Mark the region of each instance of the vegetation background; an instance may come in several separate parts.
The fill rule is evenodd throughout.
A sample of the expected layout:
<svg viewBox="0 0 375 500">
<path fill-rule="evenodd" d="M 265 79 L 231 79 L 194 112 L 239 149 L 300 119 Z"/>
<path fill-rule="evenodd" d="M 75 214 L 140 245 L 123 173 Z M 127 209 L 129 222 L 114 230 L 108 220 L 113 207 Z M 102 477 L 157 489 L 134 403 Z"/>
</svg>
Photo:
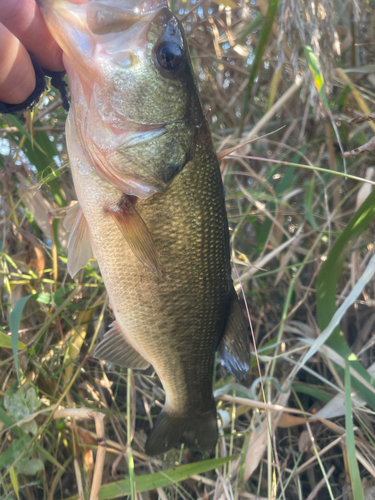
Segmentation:
<svg viewBox="0 0 375 500">
<path fill-rule="evenodd" d="M 375 78 L 375 0 L 207 0 L 174 0 L 170 6 L 184 23 L 204 105 L 218 152 L 258 138 L 221 160 L 230 223 L 234 280 L 239 294 L 247 300 L 254 356 L 249 381 L 239 386 L 218 363 L 214 386 L 221 423 L 220 438 L 215 453 L 207 456 L 181 449 L 154 460 L 144 454 L 144 441 L 165 399 L 159 382 L 152 370 L 145 373 L 124 372 L 90 357 L 95 343 L 113 319 L 102 280 L 94 260 L 72 280 L 66 270 L 66 234 L 61 224 L 68 206 L 75 200 L 64 135 L 65 114 L 57 91 L 50 87 L 34 111 L 25 114 L 25 122 L 9 115 L 0 116 L 1 253 L 0 258 L 1 323 L 0 348 L 0 499 L 86 499 L 91 498 L 186 499 L 369 500 L 375 498 L 375 348 L 375 246 L 374 136 Z"/>
</svg>

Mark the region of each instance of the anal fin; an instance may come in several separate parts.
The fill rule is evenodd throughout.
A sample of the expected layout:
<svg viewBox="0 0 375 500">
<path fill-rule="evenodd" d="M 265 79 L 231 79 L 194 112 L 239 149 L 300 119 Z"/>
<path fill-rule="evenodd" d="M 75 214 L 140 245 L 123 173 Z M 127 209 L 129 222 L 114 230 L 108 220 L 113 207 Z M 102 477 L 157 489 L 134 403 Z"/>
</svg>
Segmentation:
<svg viewBox="0 0 375 500">
<path fill-rule="evenodd" d="M 88 225 L 79 203 L 77 203 L 69 208 L 66 214 L 63 224 L 66 231 L 70 233 L 67 244 L 68 254 L 68 271 L 73 278 L 77 272 L 86 266 L 92 256 L 92 251 Z"/>
<path fill-rule="evenodd" d="M 218 352 L 222 363 L 232 374 L 238 380 L 243 380 L 247 378 L 250 368 L 250 344 L 247 325 L 236 293 L 233 287 L 232 291 L 230 311 L 225 332 L 218 349 Z"/>
<path fill-rule="evenodd" d="M 94 353 L 94 357 L 128 368 L 144 370 L 149 367 L 150 363 L 143 358 L 133 347 L 129 345 L 121 331 L 116 321 L 115 321 L 110 325 L 110 329 L 107 331 L 102 340 L 95 349 Z"/>
<path fill-rule="evenodd" d="M 148 269 L 160 278 L 162 277 L 160 257 L 154 243 L 151 235 L 147 227 L 142 218 L 135 208 L 129 196 L 123 195 L 119 203 L 115 209 L 106 208 L 106 212 L 110 214 L 116 223 L 137 259 Z"/>
</svg>

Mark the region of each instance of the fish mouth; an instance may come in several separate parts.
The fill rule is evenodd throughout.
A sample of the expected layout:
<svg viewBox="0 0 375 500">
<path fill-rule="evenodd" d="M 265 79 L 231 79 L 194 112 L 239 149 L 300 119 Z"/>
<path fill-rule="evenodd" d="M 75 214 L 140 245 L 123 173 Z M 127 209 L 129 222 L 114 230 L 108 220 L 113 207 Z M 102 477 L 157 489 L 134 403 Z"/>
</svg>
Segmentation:
<svg viewBox="0 0 375 500">
<path fill-rule="evenodd" d="M 123 12 L 130 13 L 139 14 L 143 15 L 155 12 L 168 5 L 167 0 L 101 0 L 90 0 L 89 5 L 93 6 L 93 7 L 98 5 L 105 6 L 106 9 L 114 9 L 119 12 Z"/>
<path fill-rule="evenodd" d="M 95 47 L 98 42 L 108 42 L 111 38 L 110 34 L 129 31 L 132 43 L 137 39 L 144 41 L 142 34 L 148 24 L 161 9 L 168 7 L 167 0 L 91 0 L 86 3 L 74 4 L 64 0 L 37 0 L 49 28 L 57 42 L 66 54 L 80 66 L 80 72 L 88 83 L 92 80 L 93 73 L 92 68 L 83 61 L 92 58 L 95 52 Z M 139 27 L 134 26 L 139 22 Z"/>
<path fill-rule="evenodd" d="M 90 31 L 94 34 L 101 35 L 111 33 L 124 31 L 144 17 L 157 11 L 168 5 L 166 0 L 145 0 L 147 1 L 131 0 L 126 1 L 120 0 L 92 0 L 87 6 L 87 24 Z"/>
<path fill-rule="evenodd" d="M 52 18 L 54 12 L 60 17 L 79 30 L 88 31 L 95 35 L 103 35 L 111 33 L 124 31 L 140 20 L 168 6 L 168 0 L 90 0 L 84 3 L 75 4 L 62 0 L 37 0 L 37 2 L 42 9 L 46 18 Z"/>
</svg>

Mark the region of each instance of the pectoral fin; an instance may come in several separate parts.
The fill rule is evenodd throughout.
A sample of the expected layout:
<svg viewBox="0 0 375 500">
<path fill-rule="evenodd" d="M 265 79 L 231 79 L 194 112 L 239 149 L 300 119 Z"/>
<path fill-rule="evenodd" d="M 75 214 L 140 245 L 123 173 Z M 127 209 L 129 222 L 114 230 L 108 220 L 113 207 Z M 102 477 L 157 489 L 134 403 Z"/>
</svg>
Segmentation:
<svg viewBox="0 0 375 500">
<path fill-rule="evenodd" d="M 68 253 L 68 271 L 73 278 L 79 270 L 85 267 L 92 256 L 92 252 L 88 225 L 82 210 L 78 202 L 68 210 L 63 223 L 65 230 L 70 233 L 67 245 Z"/>
<path fill-rule="evenodd" d="M 110 214 L 116 223 L 134 254 L 141 263 L 158 277 L 162 277 L 160 257 L 154 243 L 151 235 L 146 225 L 132 203 L 130 197 L 123 195 L 116 209 L 105 209 Z"/>
<path fill-rule="evenodd" d="M 219 346 L 218 351 L 222 363 L 232 374 L 238 380 L 244 380 L 248 375 L 250 367 L 250 345 L 247 324 L 245 319 L 235 290 L 233 288 L 232 292 L 230 312 L 224 336 Z"/>
<path fill-rule="evenodd" d="M 150 363 L 145 360 L 133 347 L 128 344 L 116 321 L 114 321 L 110 326 L 110 328 L 96 348 L 94 352 L 94 357 L 128 368 L 144 370 L 149 367 Z"/>
</svg>

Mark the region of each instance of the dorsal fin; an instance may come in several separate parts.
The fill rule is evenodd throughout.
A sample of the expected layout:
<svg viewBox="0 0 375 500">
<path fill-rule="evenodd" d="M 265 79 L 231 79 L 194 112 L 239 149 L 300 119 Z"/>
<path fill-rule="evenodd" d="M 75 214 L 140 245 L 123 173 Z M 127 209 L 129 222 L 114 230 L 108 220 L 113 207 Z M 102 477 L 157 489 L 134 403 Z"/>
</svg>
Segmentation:
<svg viewBox="0 0 375 500">
<path fill-rule="evenodd" d="M 67 245 L 68 253 L 68 271 L 73 278 L 77 272 L 86 266 L 92 256 L 92 250 L 90 241 L 90 237 L 88 225 L 82 210 L 78 203 L 69 208 L 66 214 L 63 224 L 66 231 L 70 233 Z"/>
<path fill-rule="evenodd" d="M 150 363 L 143 358 L 133 347 L 128 344 L 116 321 L 115 321 L 110 325 L 110 329 L 107 331 L 102 340 L 95 349 L 94 353 L 94 357 L 128 368 L 144 370 L 149 367 Z"/>
<path fill-rule="evenodd" d="M 123 195 L 118 205 L 115 209 L 107 208 L 104 210 L 112 216 L 134 254 L 141 263 L 158 277 L 162 277 L 160 257 L 159 253 L 156 248 L 151 235 L 146 225 L 140 215 L 135 208 L 130 197 L 126 195 Z"/>
<path fill-rule="evenodd" d="M 224 336 L 219 346 L 218 351 L 222 364 L 228 369 L 237 380 L 243 380 L 248 376 L 250 368 L 250 344 L 247 324 L 236 293 L 233 287 L 231 295 L 231 303 L 229 316 Z"/>
</svg>

